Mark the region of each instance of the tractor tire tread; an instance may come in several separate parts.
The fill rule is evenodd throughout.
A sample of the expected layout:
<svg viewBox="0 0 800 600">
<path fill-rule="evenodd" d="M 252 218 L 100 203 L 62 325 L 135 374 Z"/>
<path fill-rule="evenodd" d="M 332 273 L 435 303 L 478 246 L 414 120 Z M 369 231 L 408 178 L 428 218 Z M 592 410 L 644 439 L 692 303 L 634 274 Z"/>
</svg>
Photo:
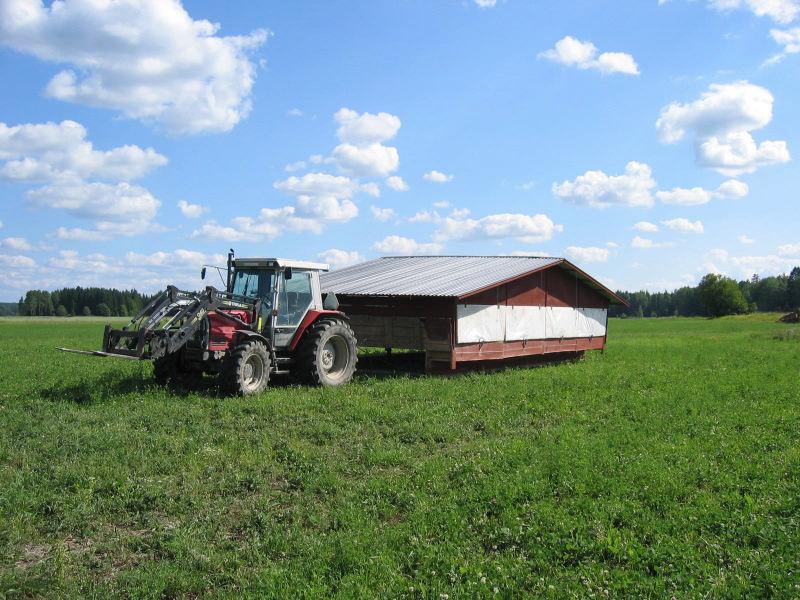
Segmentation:
<svg viewBox="0 0 800 600">
<path fill-rule="evenodd" d="M 175 360 L 175 354 L 169 354 L 153 360 L 153 370 L 154 378 L 157 384 L 163 386 L 168 385 L 174 374 Z"/>
<path fill-rule="evenodd" d="M 220 375 L 220 383 L 223 390 L 227 393 L 240 396 L 259 393 L 267 387 L 271 365 L 270 354 L 265 345 L 259 341 L 253 340 L 239 343 L 230 350 L 224 358 Z M 248 391 L 242 379 L 243 365 L 248 353 L 257 351 L 263 354 L 265 372 L 264 381 L 256 391 Z"/>
<path fill-rule="evenodd" d="M 319 346 L 325 335 L 332 327 L 339 326 L 344 330 L 345 335 L 352 339 L 353 347 L 357 347 L 357 341 L 354 333 L 347 320 L 339 318 L 329 318 L 320 319 L 314 323 L 304 332 L 303 337 L 297 349 L 294 370 L 295 379 L 299 382 L 317 386 L 326 385 L 323 372 L 319 363 Z M 345 383 L 350 380 L 357 364 L 358 358 L 356 350 L 353 357 L 351 373 L 340 384 Z"/>
</svg>

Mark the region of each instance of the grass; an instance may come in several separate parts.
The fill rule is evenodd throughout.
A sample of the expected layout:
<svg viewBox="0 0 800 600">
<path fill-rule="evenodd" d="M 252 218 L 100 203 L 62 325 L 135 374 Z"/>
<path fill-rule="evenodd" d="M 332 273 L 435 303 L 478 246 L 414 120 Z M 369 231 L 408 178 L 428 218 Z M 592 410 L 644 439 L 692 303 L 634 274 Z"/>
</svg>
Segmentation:
<svg viewBox="0 0 800 600">
<path fill-rule="evenodd" d="M 448 378 L 361 378 L 340 390 L 280 386 L 255 399 L 224 398 L 213 394 L 180 394 L 154 386 L 148 364 L 57 353 L 54 346 L 97 348 L 103 325 L 78 319 L 0 320 L 0 597 L 287 597 L 510 598 L 519 596 L 693 598 L 799 597 L 800 593 L 800 342 L 796 327 L 775 323 L 775 316 L 746 318 L 613 320 L 607 352 L 590 354 L 585 361 L 559 366 Z"/>
</svg>

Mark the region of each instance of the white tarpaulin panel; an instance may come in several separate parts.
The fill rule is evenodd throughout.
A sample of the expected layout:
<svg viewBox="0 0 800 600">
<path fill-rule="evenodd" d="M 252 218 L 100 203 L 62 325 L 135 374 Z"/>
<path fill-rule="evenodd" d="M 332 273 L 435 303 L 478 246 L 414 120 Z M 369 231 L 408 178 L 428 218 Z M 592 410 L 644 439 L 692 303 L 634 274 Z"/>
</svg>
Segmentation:
<svg viewBox="0 0 800 600">
<path fill-rule="evenodd" d="M 505 316 L 506 322 L 505 328 L 506 332 L 505 341 L 511 341 L 546 339 L 545 316 L 546 308 L 537 306 L 501 306 L 502 311 Z"/>
<path fill-rule="evenodd" d="M 457 343 L 470 343 L 500 341 L 504 341 L 504 318 L 499 305 L 468 305 L 458 304 L 457 309 Z"/>
<path fill-rule="evenodd" d="M 581 329 L 587 332 L 580 337 L 601 337 L 606 335 L 607 310 L 602 308 L 578 308 L 579 316 L 577 321 L 581 322 Z"/>
<path fill-rule="evenodd" d="M 550 339 L 571 338 L 598 337 L 605 335 L 606 309 L 577 308 L 565 307 L 546 307 L 546 337 Z"/>
<path fill-rule="evenodd" d="M 466 305 L 459 304 L 457 308 L 458 324 L 457 343 L 470 343 L 500 341 L 601 337 L 606 335 L 607 309 L 596 308 L 548 307 L 525 306 Z"/>
<path fill-rule="evenodd" d="M 576 335 L 576 310 L 570 307 L 546 307 L 546 337 L 549 339 L 555 339 L 575 337 L 581 337 Z"/>
</svg>

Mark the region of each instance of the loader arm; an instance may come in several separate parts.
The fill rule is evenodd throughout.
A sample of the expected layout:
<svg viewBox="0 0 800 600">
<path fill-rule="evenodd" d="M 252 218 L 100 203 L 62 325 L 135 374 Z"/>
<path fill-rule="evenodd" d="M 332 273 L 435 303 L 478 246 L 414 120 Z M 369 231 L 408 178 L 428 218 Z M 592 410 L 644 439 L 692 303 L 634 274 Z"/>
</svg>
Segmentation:
<svg viewBox="0 0 800 600">
<path fill-rule="evenodd" d="M 103 334 L 102 355 L 116 355 L 141 359 L 156 359 L 179 350 L 201 330 L 207 328 L 207 315 L 215 310 L 221 315 L 236 321 L 239 326 L 251 328 L 249 324 L 223 310 L 235 308 L 258 312 L 260 300 L 238 296 L 209 287 L 201 292 L 187 292 L 170 285 L 166 290 L 157 296 L 135 316 L 131 319 L 130 323 L 121 329 L 114 329 L 107 325 Z M 208 330 L 203 332 L 203 345 L 208 346 Z"/>
</svg>

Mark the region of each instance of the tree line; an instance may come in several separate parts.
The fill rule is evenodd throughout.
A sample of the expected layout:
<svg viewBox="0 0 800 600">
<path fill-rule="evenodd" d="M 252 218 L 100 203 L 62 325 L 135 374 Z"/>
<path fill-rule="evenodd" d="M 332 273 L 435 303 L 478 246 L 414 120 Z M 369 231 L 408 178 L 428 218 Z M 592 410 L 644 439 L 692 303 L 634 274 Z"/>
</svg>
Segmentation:
<svg viewBox="0 0 800 600">
<path fill-rule="evenodd" d="M 684 286 L 673 291 L 655 292 L 641 291 L 635 292 L 617 291 L 617 294 L 629 302 L 629 307 L 614 305 L 609 308 L 609 315 L 623 317 L 716 316 L 761 311 L 765 312 L 797 310 L 800 306 L 800 267 L 796 267 L 788 274 L 762 278 L 756 275 L 738 282 L 725 276 L 714 274 L 707 274 L 697 286 Z M 52 291 L 30 290 L 18 303 L 18 314 L 29 316 L 134 316 L 153 298 L 134 290 L 122 290 L 94 287 L 90 288 L 74 287 Z"/>
<path fill-rule="evenodd" d="M 101 316 L 105 317 L 118 316 L 132 316 L 139 312 L 152 297 L 142 294 L 135 290 L 122 290 L 94 287 L 89 288 L 76 287 L 60 289 L 54 291 L 36 290 L 29 290 L 24 297 L 20 298 L 18 305 L 18 314 L 24 316 Z"/>
<path fill-rule="evenodd" d="M 749 279 L 736 281 L 723 275 L 711 274 L 706 275 L 697 286 L 685 286 L 670 292 L 665 291 L 653 293 L 645 291 L 632 292 L 620 291 L 616 293 L 629 302 L 630 307 L 615 305 L 609 308 L 609 316 L 638 317 L 693 316 L 708 316 L 712 317 L 753 312 L 791 311 L 800 308 L 800 267 L 794 267 L 789 274 L 761 278 L 755 274 Z"/>
</svg>

